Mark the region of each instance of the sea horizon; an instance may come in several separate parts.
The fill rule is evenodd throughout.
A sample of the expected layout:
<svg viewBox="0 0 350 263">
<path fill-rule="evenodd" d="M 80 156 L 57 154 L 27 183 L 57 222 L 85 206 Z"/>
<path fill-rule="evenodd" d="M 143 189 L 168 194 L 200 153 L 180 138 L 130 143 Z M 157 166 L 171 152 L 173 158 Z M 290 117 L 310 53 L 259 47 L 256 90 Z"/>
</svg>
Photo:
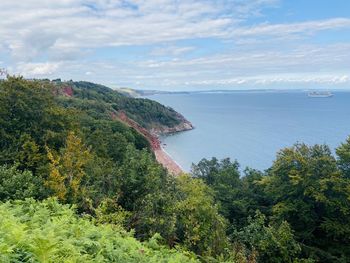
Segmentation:
<svg viewBox="0 0 350 263">
<path fill-rule="evenodd" d="M 346 105 L 350 97 L 348 91 L 332 91 L 335 97 L 329 98 L 309 98 L 306 91 L 294 91 L 254 93 L 250 92 L 228 93 L 214 93 L 158 94 L 147 97 L 175 109 L 196 126 L 193 130 L 160 137 L 163 147 L 167 154 L 187 172 L 191 171 L 191 163 L 197 163 L 203 158 L 217 157 L 219 159 L 228 158 L 239 161 L 242 170 L 247 167 L 262 170 L 268 169 L 272 164 L 278 151 L 286 147 L 292 146 L 296 143 L 317 144 L 328 144 L 332 151 L 344 141 L 350 133 L 350 124 L 344 122 L 345 116 L 350 113 L 350 106 Z"/>
</svg>

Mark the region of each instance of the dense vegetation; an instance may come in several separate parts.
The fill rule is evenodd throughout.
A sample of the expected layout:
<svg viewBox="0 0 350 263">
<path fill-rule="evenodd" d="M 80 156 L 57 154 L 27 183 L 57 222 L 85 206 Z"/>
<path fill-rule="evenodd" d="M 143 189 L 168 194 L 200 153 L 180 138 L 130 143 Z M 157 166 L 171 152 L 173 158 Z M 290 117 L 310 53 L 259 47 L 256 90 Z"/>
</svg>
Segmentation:
<svg viewBox="0 0 350 263">
<path fill-rule="evenodd" d="M 61 204 L 75 204 L 79 215 L 87 214 L 95 218 L 96 224 L 110 224 L 122 227 L 128 231 L 133 230 L 135 237 L 142 241 L 146 241 L 158 233 L 162 236 L 162 244 L 196 252 L 200 256 L 207 258 L 221 254 L 226 257 L 231 256 L 226 253 L 227 240 L 223 239 L 225 228 L 224 219 L 218 214 L 208 187 L 202 182 L 196 183 L 186 176 L 179 178 L 170 177 L 163 167 L 156 162 L 145 138 L 133 130 L 103 111 L 108 107 L 99 99 L 86 99 L 67 97 L 57 85 L 42 81 L 28 81 L 21 78 L 10 77 L 0 83 L 0 201 L 29 199 L 44 200 L 49 197 L 55 197 Z"/>
<path fill-rule="evenodd" d="M 228 159 L 220 161 L 214 158 L 210 160 L 203 160 L 197 165 L 193 166 L 193 175 L 201 179 L 213 189 L 215 200 L 219 205 L 219 212 L 231 223 L 227 233 L 233 240 L 241 240 L 249 248 L 257 251 L 261 262 L 291 262 L 291 258 L 299 257 L 308 258 L 318 262 L 350 262 L 350 139 L 336 150 L 337 158 L 333 156 L 329 147 L 322 145 L 309 146 L 302 144 L 297 144 L 292 147 L 281 150 L 271 168 L 264 173 L 246 168 L 243 176 L 239 173 L 238 162 L 232 162 Z"/>
<path fill-rule="evenodd" d="M 57 201 L 49 199 L 41 203 L 37 202 L 32 199 L 28 199 L 25 201 L 17 201 L 5 203 L 0 205 L 0 262 L 118 262 L 153 263 L 164 262 L 198 262 L 193 255 L 181 253 L 174 250 L 167 249 L 158 243 L 159 235 L 152 238 L 147 242 L 141 243 L 132 237 L 131 234 L 126 232 L 118 226 L 108 224 L 100 225 L 94 224 L 94 221 L 88 218 L 80 218 L 76 216 L 73 209 L 66 205 L 60 205 Z"/>
<path fill-rule="evenodd" d="M 30 81 L 10 76 L 0 84 L 0 262 L 242 262 L 350 262 L 350 139 L 338 148 L 334 157 L 326 145 L 308 146 L 301 144 L 280 151 L 272 167 L 263 172 L 247 168 L 242 175 L 238 163 L 229 160 L 205 159 L 193 167 L 192 175 L 170 176 L 156 161 L 145 138 L 113 117 L 113 111 L 122 110 L 135 120 L 142 119 L 144 127 L 159 125 L 172 125 L 169 116 L 177 116 L 173 111 L 151 101 L 128 98 L 101 86 L 84 82 Z"/>
<path fill-rule="evenodd" d="M 134 120 L 142 126 L 149 129 L 152 128 L 156 128 L 160 126 L 171 127 L 180 124 L 182 120 L 182 116 L 172 109 L 152 100 L 140 98 L 137 99 L 129 97 L 102 85 L 82 81 L 76 82 L 72 81 L 64 82 L 57 80 L 53 82 L 58 90 L 59 94 L 62 89 L 67 92 L 67 88 L 72 88 L 73 94 L 73 99 L 69 99 L 66 103 L 77 108 L 85 110 L 89 110 L 96 114 L 109 117 L 109 114 L 114 111 L 124 111 L 130 118 Z M 62 99 L 68 97 L 60 97 Z"/>
</svg>

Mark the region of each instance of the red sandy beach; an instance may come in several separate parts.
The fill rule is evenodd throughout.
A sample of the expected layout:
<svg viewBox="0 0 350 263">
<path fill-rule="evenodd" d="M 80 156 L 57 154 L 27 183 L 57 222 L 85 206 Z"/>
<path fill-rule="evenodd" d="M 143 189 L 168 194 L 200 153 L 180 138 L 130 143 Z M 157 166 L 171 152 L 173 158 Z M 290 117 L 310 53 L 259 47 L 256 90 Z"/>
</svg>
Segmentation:
<svg viewBox="0 0 350 263">
<path fill-rule="evenodd" d="M 183 173 L 183 171 L 179 165 L 161 148 L 154 150 L 154 153 L 158 162 L 162 164 L 169 172 L 170 173 L 174 175 L 178 175 L 182 173 Z"/>
<path fill-rule="evenodd" d="M 127 117 L 127 115 L 123 112 L 119 112 L 117 117 L 123 122 L 132 127 L 139 132 L 145 136 L 145 137 L 149 142 L 153 151 L 158 162 L 163 165 L 163 167 L 167 169 L 171 174 L 176 175 L 183 173 L 183 171 L 179 165 L 162 149 L 160 142 L 157 136 L 152 134 L 147 130 L 139 125 L 139 124 Z"/>
</svg>

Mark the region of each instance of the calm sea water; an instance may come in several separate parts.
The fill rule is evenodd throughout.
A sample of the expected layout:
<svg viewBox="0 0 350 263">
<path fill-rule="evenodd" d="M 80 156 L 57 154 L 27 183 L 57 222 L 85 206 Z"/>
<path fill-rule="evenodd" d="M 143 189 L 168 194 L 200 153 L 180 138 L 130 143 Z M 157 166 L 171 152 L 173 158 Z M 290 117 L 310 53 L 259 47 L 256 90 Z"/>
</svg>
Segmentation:
<svg viewBox="0 0 350 263">
<path fill-rule="evenodd" d="M 203 158 L 210 158 L 214 156 L 221 159 L 227 157 L 238 160 L 242 168 L 249 167 L 262 170 L 270 167 L 279 149 L 290 146 L 297 142 L 304 142 L 308 144 L 328 144 L 333 149 L 346 140 L 347 136 L 350 135 L 350 92 L 335 92 L 333 98 L 308 98 L 306 92 L 234 92 L 236 93 L 196 94 L 176 94 L 156 95 L 148 97 L 165 105 L 170 106 L 182 114 L 196 126 L 195 130 L 176 134 L 163 138 L 164 148 L 174 160 L 180 164 L 186 171 L 190 171 L 191 164 L 196 163 Z"/>
</svg>

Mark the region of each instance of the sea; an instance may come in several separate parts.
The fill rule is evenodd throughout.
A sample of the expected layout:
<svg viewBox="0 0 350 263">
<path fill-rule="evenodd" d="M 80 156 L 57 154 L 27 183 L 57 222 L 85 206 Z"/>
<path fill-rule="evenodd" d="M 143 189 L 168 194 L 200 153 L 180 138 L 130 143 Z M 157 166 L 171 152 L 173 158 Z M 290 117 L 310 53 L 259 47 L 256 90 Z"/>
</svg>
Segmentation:
<svg viewBox="0 0 350 263">
<path fill-rule="evenodd" d="M 309 98 L 306 91 L 240 91 L 236 92 L 213 92 L 160 94 L 147 97 L 174 109 L 182 114 L 195 126 L 194 130 L 174 134 L 161 138 L 163 148 L 185 171 L 190 172 L 192 164 L 196 164 L 203 158 L 210 158 L 215 157 L 219 159 L 228 158 L 239 161 L 242 171 L 246 167 L 262 170 L 271 167 L 278 151 L 284 148 L 289 147 L 298 142 L 302 142 L 309 145 L 318 144 L 328 144 L 334 153 L 335 148 L 345 141 L 350 134 L 350 92 L 333 92 L 334 96 L 329 98 Z"/>
</svg>

